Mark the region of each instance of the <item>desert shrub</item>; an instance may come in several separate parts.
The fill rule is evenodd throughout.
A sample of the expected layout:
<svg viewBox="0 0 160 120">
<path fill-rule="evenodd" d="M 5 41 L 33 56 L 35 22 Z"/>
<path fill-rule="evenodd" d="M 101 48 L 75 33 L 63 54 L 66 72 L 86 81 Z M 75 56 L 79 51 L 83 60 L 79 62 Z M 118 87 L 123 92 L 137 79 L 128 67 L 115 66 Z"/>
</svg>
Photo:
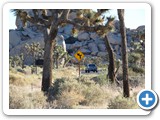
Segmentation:
<svg viewBox="0 0 160 120">
<path fill-rule="evenodd" d="M 108 109 L 134 109 L 138 108 L 138 106 L 136 100 L 132 98 L 125 98 L 121 96 L 118 96 L 113 99 L 110 99 L 108 106 Z"/>
<path fill-rule="evenodd" d="M 25 93 L 23 89 L 13 85 L 10 85 L 9 92 L 9 108 L 12 109 L 39 109 L 46 108 L 47 103 L 46 100 L 46 96 L 44 96 L 43 92 L 37 92 L 29 93 L 25 91 Z"/>
<path fill-rule="evenodd" d="M 100 78 L 95 78 L 95 77 L 91 79 L 89 79 L 86 77 L 81 77 L 80 76 L 79 81 L 82 85 L 80 85 L 84 87 L 82 87 L 83 89 L 82 88 L 83 92 L 82 90 L 84 98 L 84 99 L 81 103 L 82 105 L 93 106 L 97 106 L 102 105 L 105 101 L 106 96 L 107 92 L 105 92 L 105 90 L 100 86 L 106 83 L 106 81 L 102 81 L 105 79 L 101 80 L 103 79 L 100 80 Z"/>
<path fill-rule="evenodd" d="M 144 68 L 133 65 L 131 67 L 133 71 L 137 73 L 144 74 L 145 73 L 145 69 Z"/>
<path fill-rule="evenodd" d="M 75 79 L 72 79 L 62 78 L 60 79 L 56 79 L 52 87 L 50 88 L 49 93 L 48 100 L 51 101 L 56 99 L 58 102 L 57 101 L 58 106 L 56 107 L 61 108 L 73 108 L 74 106 L 79 104 L 84 98 L 82 92 L 83 85 L 80 83 Z"/>
<path fill-rule="evenodd" d="M 65 79 L 66 78 L 62 78 L 60 79 L 56 79 L 53 84 L 53 86 L 49 88 L 49 94 L 50 96 L 49 97 L 55 96 L 61 93 L 61 89 L 60 88 L 63 83 L 64 85 Z"/>
<path fill-rule="evenodd" d="M 106 96 L 106 95 L 105 91 L 101 88 L 99 84 L 96 84 L 94 81 L 90 80 L 84 78 L 86 77 L 81 77 L 81 78 L 77 80 L 75 79 L 68 79 L 66 78 L 56 79 L 52 87 L 50 88 L 49 93 L 48 100 L 51 101 L 57 100 L 57 104 L 58 104 L 57 108 L 73 108 L 78 105 L 81 104 L 79 105 L 96 106 L 101 105 L 104 103 Z"/>
<path fill-rule="evenodd" d="M 23 86 L 28 85 L 40 83 L 39 82 L 40 75 L 33 75 L 35 74 L 26 75 L 26 73 L 21 72 L 17 71 L 18 67 L 17 69 L 13 68 L 12 68 L 9 73 L 9 83 L 13 85 L 19 86 Z"/>
<path fill-rule="evenodd" d="M 106 76 L 106 74 L 101 74 L 97 77 L 100 78 L 95 82 L 102 86 L 103 85 L 109 84 L 107 83 L 109 82 Z"/>
<path fill-rule="evenodd" d="M 141 55 L 137 53 L 131 53 L 130 55 L 129 53 L 128 62 L 130 63 L 134 63 L 138 61 L 139 59 L 140 61 Z"/>
<path fill-rule="evenodd" d="M 82 76 L 76 80 L 80 81 L 78 82 L 81 83 L 83 85 L 89 86 L 93 84 L 95 84 L 95 82 L 89 78 L 84 76 Z"/>
<path fill-rule="evenodd" d="M 9 83 L 12 84 L 19 86 L 23 86 L 29 83 L 29 80 L 28 82 L 22 74 L 20 74 L 10 73 L 9 76 Z"/>
<path fill-rule="evenodd" d="M 106 77 L 106 74 L 100 74 L 100 75 L 92 78 L 91 81 L 92 79 L 95 83 L 101 85 L 99 86 L 107 85 L 109 81 L 108 80 Z"/>
<path fill-rule="evenodd" d="M 43 95 L 45 94 L 42 92 L 38 92 L 40 91 L 36 92 L 35 92 L 27 94 L 27 98 L 28 96 L 30 98 L 29 102 L 30 100 L 30 104 L 28 104 L 29 106 L 29 108 L 34 109 L 42 109 L 46 107 L 47 103 L 46 101 L 47 97 Z"/>
<path fill-rule="evenodd" d="M 129 76 L 129 84 L 132 88 L 136 87 L 141 86 L 141 87 L 145 85 L 145 77 L 143 76 Z"/>
<path fill-rule="evenodd" d="M 10 67 L 9 70 L 10 73 L 17 73 L 17 69 L 16 69 L 12 67 Z"/>
<path fill-rule="evenodd" d="M 105 102 L 106 94 L 104 90 L 97 84 L 93 84 L 88 87 L 83 88 L 83 94 L 85 98 L 83 102 L 82 101 L 82 105 L 93 106 L 97 106 L 101 105 Z"/>
<path fill-rule="evenodd" d="M 67 108 L 65 109 L 70 108 L 74 108 L 74 106 L 79 105 L 80 102 L 84 100 L 84 96 L 83 95 L 79 93 L 77 95 L 77 92 L 72 90 L 73 91 L 63 91 L 59 96 L 58 94 L 57 100 L 58 98 L 57 106 L 58 104 L 59 108 L 64 108 L 62 109 Z"/>
</svg>

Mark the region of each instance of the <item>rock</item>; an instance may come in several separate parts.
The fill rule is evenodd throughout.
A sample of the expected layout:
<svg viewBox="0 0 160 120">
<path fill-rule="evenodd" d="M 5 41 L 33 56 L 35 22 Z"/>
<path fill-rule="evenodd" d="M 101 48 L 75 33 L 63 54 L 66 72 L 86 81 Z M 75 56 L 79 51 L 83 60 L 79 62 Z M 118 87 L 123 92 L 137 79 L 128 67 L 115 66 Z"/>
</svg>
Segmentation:
<svg viewBox="0 0 160 120">
<path fill-rule="evenodd" d="M 86 40 L 90 40 L 90 37 L 88 33 L 84 32 L 82 34 L 81 32 L 78 36 L 78 40 L 82 41 Z"/>
<path fill-rule="evenodd" d="M 130 29 L 128 27 L 126 30 L 126 35 L 129 35 L 129 37 L 132 33 Z"/>
<path fill-rule="evenodd" d="M 92 52 L 88 49 L 84 48 L 80 48 L 80 51 L 84 54 L 90 54 Z"/>
<path fill-rule="evenodd" d="M 119 31 L 120 29 L 120 25 L 119 20 L 114 20 L 113 23 L 115 31 Z"/>
<path fill-rule="evenodd" d="M 71 24 L 64 26 L 63 30 L 64 32 L 64 34 L 71 35 L 73 33 L 71 33 L 73 26 L 74 25 L 69 25 Z"/>
<path fill-rule="evenodd" d="M 82 46 L 83 48 L 88 49 L 89 49 L 87 45 L 86 46 Z"/>
<path fill-rule="evenodd" d="M 72 44 L 66 44 L 66 48 L 67 50 L 71 50 L 72 48 Z"/>
<path fill-rule="evenodd" d="M 76 42 L 77 40 L 78 42 L 78 39 L 73 37 L 70 37 L 66 39 L 65 42 L 67 44 L 72 44 Z"/>
<path fill-rule="evenodd" d="M 27 21 L 25 24 L 25 28 L 31 28 L 33 25 L 31 22 Z"/>
<path fill-rule="evenodd" d="M 116 45 L 115 48 L 116 52 L 120 51 L 119 50 L 119 45 Z"/>
<path fill-rule="evenodd" d="M 98 39 L 93 41 L 97 44 L 104 44 L 104 40 L 100 39 Z"/>
<path fill-rule="evenodd" d="M 79 42 L 77 41 L 73 44 L 66 44 L 66 46 L 67 50 L 69 50 L 82 47 L 82 42 Z"/>
<path fill-rule="evenodd" d="M 29 28 L 24 28 L 24 31 L 21 32 L 25 35 L 27 35 L 32 39 L 36 37 L 38 33 L 37 33 L 33 31 Z"/>
<path fill-rule="evenodd" d="M 66 34 L 62 33 L 61 36 L 62 34 L 65 40 L 69 38 L 70 36 Z"/>
<path fill-rule="evenodd" d="M 63 33 L 64 31 L 64 27 L 60 27 L 58 30 L 58 33 Z"/>
<path fill-rule="evenodd" d="M 97 54 L 97 52 L 92 52 L 91 54 L 92 56 L 96 56 Z"/>
<path fill-rule="evenodd" d="M 21 35 L 20 31 L 10 31 L 9 34 L 9 44 L 13 46 L 12 47 L 16 46 L 17 45 L 21 42 Z"/>
<path fill-rule="evenodd" d="M 98 53 L 98 48 L 96 44 L 93 42 L 94 43 L 89 43 L 88 46 L 88 48 L 92 51 L 93 55 L 96 55 L 97 51 Z"/>
<path fill-rule="evenodd" d="M 22 34 L 25 36 L 29 35 L 28 34 L 28 32 L 24 31 L 22 31 Z"/>
<path fill-rule="evenodd" d="M 103 51 L 102 52 L 106 51 L 106 48 L 105 44 L 98 44 L 98 47 L 99 51 Z"/>
<path fill-rule="evenodd" d="M 92 38 L 91 40 L 86 41 L 87 43 L 87 44 L 95 42 Z"/>
<path fill-rule="evenodd" d="M 30 38 L 24 41 L 22 41 L 21 40 L 20 45 L 22 45 L 26 43 L 30 44 L 34 42 L 36 43 L 37 41 L 40 45 L 40 47 L 44 48 L 44 38 L 42 37 L 35 37 L 34 39 L 30 39 Z"/>
<path fill-rule="evenodd" d="M 106 57 L 107 56 L 107 52 L 98 52 L 97 56 L 100 57 Z"/>
<path fill-rule="evenodd" d="M 82 42 L 79 42 L 77 41 L 73 44 L 72 45 L 73 47 L 71 48 L 78 48 L 82 47 Z"/>
<path fill-rule="evenodd" d="M 136 29 L 139 33 L 140 32 L 144 33 L 145 31 L 145 26 L 143 25 L 141 26 L 140 26 Z"/>
<path fill-rule="evenodd" d="M 22 48 L 24 48 L 24 46 L 27 42 L 27 44 L 32 44 L 30 43 L 36 42 L 40 43 L 40 47 L 44 48 L 44 39 L 41 37 L 42 38 L 30 39 L 26 41 L 21 41 L 20 44 L 15 46 L 11 49 L 10 50 L 9 55 L 12 56 L 19 55 L 23 52 L 25 55 L 25 51 L 22 51 Z M 33 62 L 33 57 L 28 55 L 25 61 L 25 64 L 29 65 L 33 64 L 34 60 Z"/>
<path fill-rule="evenodd" d="M 18 30 L 22 28 L 23 26 L 23 24 L 20 17 L 18 15 L 16 18 L 16 26 Z"/>
<path fill-rule="evenodd" d="M 24 64 L 29 65 L 33 65 L 34 64 L 34 60 L 33 56 L 27 56 L 27 59 L 25 59 Z"/>
<path fill-rule="evenodd" d="M 97 33 L 90 33 L 90 38 L 94 40 L 95 40 L 99 39 L 99 35 L 98 37 Z"/>
<path fill-rule="evenodd" d="M 82 42 L 82 46 L 85 46 L 89 43 L 86 41 L 82 41 L 81 44 Z"/>
<path fill-rule="evenodd" d="M 129 42 L 129 45 L 132 40 L 132 37 L 131 36 L 127 36 L 127 42 Z"/>
<path fill-rule="evenodd" d="M 73 18 L 74 20 L 77 16 L 76 12 L 71 12 L 68 17 L 68 18 L 73 20 Z"/>
<path fill-rule="evenodd" d="M 9 44 L 9 51 L 13 48 L 11 44 Z"/>
<path fill-rule="evenodd" d="M 11 56 L 20 55 L 21 54 L 21 50 L 23 46 L 24 48 L 24 44 L 22 45 L 18 45 L 10 50 L 9 55 Z"/>
<path fill-rule="evenodd" d="M 64 39 L 65 38 L 61 35 L 57 35 L 56 38 L 56 43 L 61 46 L 62 46 L 62 47 L 65 53 L 66 51 L 66 45 Z"/>
<path fill-rule="evenodd" d="M 122 59 L 122 57 L 121 56 L 117 54 L 116 57 L 116 59 Z"/>
<path fill-rule="evenodd" d="M 29 37 L 33 39 L 34 38 L 36 37 L 34 35 L 30 33 L 31 34 L 28 34 Z"/>
<path fill-rule="evenodd" d="M 32 25 L 34 26 L 31 27 L 32 31 L 37 31 L 38 30 L 36 26 Z"/>
<path fill-rule="evenodd" d="M 111 44 L 121 44 L 121 37 L 117 35 L 113 34 L 111 33 L 112 32 L 108 33 L 108 39 Z"/>
</svg>

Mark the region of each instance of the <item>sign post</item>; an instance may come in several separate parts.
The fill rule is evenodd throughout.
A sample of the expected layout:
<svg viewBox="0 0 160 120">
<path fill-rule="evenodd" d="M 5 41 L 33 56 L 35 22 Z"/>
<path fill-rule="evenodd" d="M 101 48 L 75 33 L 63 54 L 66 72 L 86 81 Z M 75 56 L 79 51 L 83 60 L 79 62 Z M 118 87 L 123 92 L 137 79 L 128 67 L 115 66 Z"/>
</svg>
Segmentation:
<svg viewBox="0 0 160 120">
<path fill-rule="evenodd" d="M 74 55 L 75 57 L 79 62 L 78 68 L 79 66 L 78 70 L 79 68 L 79 78 L 80 76 L 80 63 L 83 58 L 84 58 L 84 54 L 80 51 L 77 51 Z"/>
</svg>

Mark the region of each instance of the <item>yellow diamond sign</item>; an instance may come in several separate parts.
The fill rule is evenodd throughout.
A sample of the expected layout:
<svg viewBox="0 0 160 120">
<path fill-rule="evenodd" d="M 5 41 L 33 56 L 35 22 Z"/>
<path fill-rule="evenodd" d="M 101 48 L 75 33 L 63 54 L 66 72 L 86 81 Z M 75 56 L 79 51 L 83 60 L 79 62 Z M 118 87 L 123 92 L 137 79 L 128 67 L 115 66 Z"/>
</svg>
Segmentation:
<svg viewBox="0 0 160 120">
<path fill-rule="evenodd" d="M 80 51 L 77 51 L 74 55 L 77 60 L 80 61 L 84 58 L 84 54 Z"/>
</svg>

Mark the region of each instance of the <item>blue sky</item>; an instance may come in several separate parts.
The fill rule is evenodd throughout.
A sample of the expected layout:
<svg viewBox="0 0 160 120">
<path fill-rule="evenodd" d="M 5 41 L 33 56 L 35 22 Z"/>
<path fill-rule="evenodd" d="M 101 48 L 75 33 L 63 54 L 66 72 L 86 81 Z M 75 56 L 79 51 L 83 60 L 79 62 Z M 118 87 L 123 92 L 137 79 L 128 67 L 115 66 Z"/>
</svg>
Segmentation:
<svg viewBox="0 0 160 120">
<path fill-rule="evenodd" d="M 143 9 L 125 9 L 125 24 L 127 28 L 136 29 L 137 27 L 141 25 L 145 25 L 145 10 Z M 14 29 L 16 28 L 15 23 L 15 15 L 14 17 L 13 13 L 10 12 L 9 15 L 9 29 Z M 113 16 L 117 19 L 118 19 L 117 12 L 117 10 L 110 10 L 109 14 L 108 12 L 107 15 L 111 15 Z"/>
</svg>

